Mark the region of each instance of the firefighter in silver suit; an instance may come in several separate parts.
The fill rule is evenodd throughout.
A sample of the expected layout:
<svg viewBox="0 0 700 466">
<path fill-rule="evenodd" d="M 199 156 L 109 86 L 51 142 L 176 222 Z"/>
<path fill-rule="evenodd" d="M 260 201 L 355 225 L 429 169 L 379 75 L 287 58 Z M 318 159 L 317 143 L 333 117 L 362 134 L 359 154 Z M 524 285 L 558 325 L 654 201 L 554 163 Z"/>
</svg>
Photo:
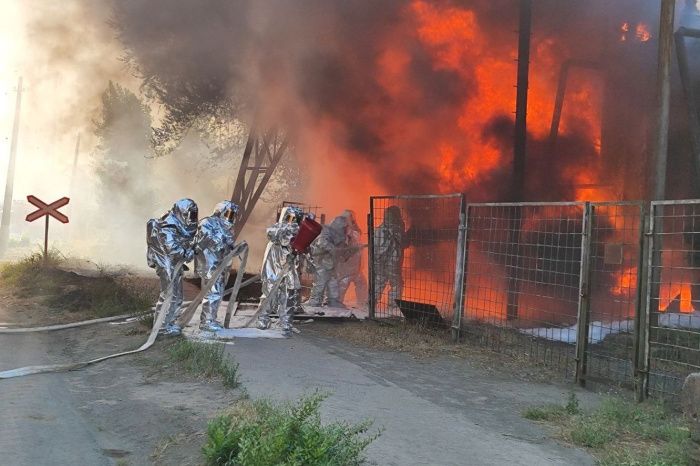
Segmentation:
<svg viewBox="0 0 700 466">
<path fill-rule="evenodd" d="M 366 304 L 368 299 L 368 293 L 367 280 L 362 269 L 362 258 L 364 245 L 362 243 L 362 231 L 356 221 L 354 212 L 350 210 L 346 210 L 342 215 L 346 220 L 346 247 L 340 250 L 338 256 L 338 272 L 339 298 L 341 302 L 345 303 L 345 296 L 350 285 L 354 285 L 357 304 Z"/>
<path fill-rule="evenodd" d="M 212 279 L 215 271 L 233 248 L 235 243 L 233 228 L 239 212 L 239 206 L 231 201 L 222 201 L 216 206 L 212 215 L 201 220 L 198 226 L 194 241 L 195 259 L 195 271 L 203 282 Z M 223 328 L 217 320 L 218 309 L 222 300 L 229 274 L 231 258 L 229 259 L 222 272 L 211 287 L 203 301 L 199 327 L 201 330 L 215 332 Z"/>
<path fill-rule="evenodd" d="M 314 279 L 310 297 L 306 304 L 310 306 L 318 307 L 322 306 L 326 297 L 329 307 L 336 307 L 345 308 L 339 297 L 339 291 L 337 275 L 337 257 L 338 249 L 346 247 L 346 229 L 347 221 L 345 217 L 339 216 L 328 225 L 324 226 L 321 233 L 311 245 L 310 249 L 314 272 Z"/>
<path fill-rule="evenodd" d="M 282 328 L 286 335 L 291 335 L 293 314 L 300 306 L 301 288 L 299 255 L 295 254 L 289 242 L 297 235 L 304 213 L 300 208 L 291 206 L 283 209 L 279 221 L 266 230 L 268 244 L 261 271 L 261 278 L 263 285 L 263 295 L 261 299 L 261 307 L 264 303 L 264 308 L 260 310 L 257 325 L 258 329 L 267 329 L 270 325 L 270 314 L 277 310 Z M 271 302 L 265 302 L 265 298 L 269 296 L 275 282 L 284 271 L 284 275 L 275 297 L 271 295 Z"/>
<path fill-rule="evenodd" d="M 399 207 L 391 206 L 386 209 L 383 222 L 374 232 L 374 241 L 375 285 L 374 296 L 375 302 L 379 301 L 385 288 L 389 285 L 388 300 L 389 311 L 397 309 L 396 299 L 401 299 L 403 284 L 401 271 L 404 257 L 404 250 L 407 246 L 405 227 Z"/>
<path fill-rule="evenodd" d="M 192 243 L 196 229 L 198 217 L 198 209 L 196 204 L 192 199 L 185 198 L 176 202 L 171 209 L 159 219 L 152 219 L 147 222 L 147 262 L 148 266 L 155 269 L 160 280 L 160 293 L 156 308 L 157 313 L 162 311 L 166 313 L 161 333 L 175 336 L 181 334 L 181 329 L 175 322 L 178 311 L 183 301 L 183 271 L 187 270 L 185 264 L 193 259 L 194 252 Z M 172 285 L 172 297 L 167 309 L 162 309 L 168 290 Z"/>
</svg>

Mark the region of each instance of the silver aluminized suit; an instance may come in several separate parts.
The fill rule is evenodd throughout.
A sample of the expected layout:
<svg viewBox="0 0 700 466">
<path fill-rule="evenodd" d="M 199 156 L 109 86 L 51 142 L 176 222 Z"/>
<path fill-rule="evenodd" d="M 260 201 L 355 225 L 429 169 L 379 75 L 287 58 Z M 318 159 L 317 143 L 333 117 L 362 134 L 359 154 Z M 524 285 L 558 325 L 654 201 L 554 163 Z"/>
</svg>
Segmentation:
<svg viewBox="0 0 700 466">
<path fill-rule="evenodd" d="M 360 303 L 367 303 L 368 297 L 368 289 L 367 280 L 362 269 L 362 259 L 363 253 L 362 236 L 362 232 L 358 224 L 356 223 L 353 211 L 345 211 L 342 215 L 346 217 L 348 225 L 347 230 L 346 249 L 340 251 L 338 255 L 338 272 L 339 298 L 341 302 L 345 302 L 345 296 L 350 285 L 353 283 L 357 302 Z"/>
<path fill-rule="evenodd" d="M 285 273 L 282 284 L 278 289 L 277 295 L 272 298 L 261 312 L 258 319 L 258 328 L 265 329 L 270 326 L 270 314 L 276 311 L 279 316 L 282 327 L 285 332 L 291 332 L 293 315 L 300 306 L 301 284 L 299 269 L 299 256 L 293 253 L 290 243 L 299 231 L 299 223 L 303 216 L 302 210 L 292 207 L 288 207 L 282 211 L 279 222 L 267 228 L 266 233 L 269 242 L 263 262 L 261 273 L 261 280 L 263 284 L 263 295 L 260 304 L 268 296 L 275 282 L 283 271 L 285 265 L 289 262 L 290 266 Z"/>
<path fill-rule="evenodd" d="M 180 333 L 180 329 L 174 322 L 177 317 L 177 313 L 183 301 L 183 295 L 182 280 L 184 263 L 191 261 L 194 253 L 192 245 L 197 221 L 197 207 L 195 202 L 190 199 L 181 199 L 174 204 L 173 208 L 159 219 L 152 219 L 147 222 L 147 262 L 148 266 L 155 269 L 160 280 L 160 293 L 155 312 L 160 312 L 165 298 L 166 292 L 172 283 L 173 290 L 172 297 L 168 309 L 163 310 L 166 314 L 163 326 L 166 333 L 176 335 Z"/>
<path fill-rule="evenodd" d="M 211 279 L 214 272 L 228 253 L 234 248 L 235 240 L 232 230 L 240 207 L 228 200 L 218 203 L 212 215 L 203 219 L 199 223 L 194 240 L 195 262 L 195 271 L 203 282 Z M 202 312 L 200 318 L 200 329 L 210 331 L 217 331 L 223 327 L 217 322 L 217 313 L 222 300 L 229 274 L 230 260 L 223 272 L 214 283 L 202 303 Z"/>
<path fill-rule="evenodd" d="M 394 310 L 397 306 L 394 300 L 401 299 L 403 283 L 401 270 L 403 262 L 406 239 L 405 227 L 400 210 L 397 206 L 391 206 L 386 209 L 383 223 L 374 231 L 375 286 L 374 295 L 375 303 L 379 301 L 387 284 L 390 288 L 388 295 L 388 308 Z"/>
<path fill-rule="evenodd" d="M 328 300 L 328 305 L 332 307 L 344 307 L 339 298 L 339 292 L 337 274 L 337 249 L 345 247 L 347 219 L 340 215 L 328 225 L 324 226 L 320 235 L 315 239 L 310 248 L 312 261 L 314 269 L 314 281 L 310 297 L 306 304 L 310 306 L 321 307 L 326 296 Z"/>
</svg>

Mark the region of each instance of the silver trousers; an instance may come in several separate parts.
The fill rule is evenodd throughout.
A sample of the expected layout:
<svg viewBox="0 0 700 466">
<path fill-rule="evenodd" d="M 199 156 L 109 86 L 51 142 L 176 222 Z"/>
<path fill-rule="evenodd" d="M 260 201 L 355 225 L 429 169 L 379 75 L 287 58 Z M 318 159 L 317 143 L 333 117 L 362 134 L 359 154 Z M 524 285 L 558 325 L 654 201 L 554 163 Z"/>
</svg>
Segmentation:
<svg viewBox="0 0 700 466">
<path fill-rule="evenodd" d="M 183 275 L 181 271 L 171 279 L 167 270 L 163 268 L 157 268 L 156 271 L 160 280 L 160 291 L 159 298 L 156 304 L 156 312 L 160 312 L 165 300 L 166 294 L 172 282 L 172 298 L 167 309 L 164 310 L 165 313 L 164 326 L 174 323 L 174 322 L 178 316 L 178 312 L 183 302 Z"/>
</svg>

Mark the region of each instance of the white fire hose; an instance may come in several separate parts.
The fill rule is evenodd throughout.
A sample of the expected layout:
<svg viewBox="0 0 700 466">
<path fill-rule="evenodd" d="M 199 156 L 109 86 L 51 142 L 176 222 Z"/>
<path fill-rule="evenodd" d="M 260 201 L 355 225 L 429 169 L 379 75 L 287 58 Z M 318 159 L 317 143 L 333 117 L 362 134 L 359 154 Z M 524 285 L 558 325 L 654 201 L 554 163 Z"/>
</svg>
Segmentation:
<svg viewBox="0 0 700 466">
<path fill-rule="evenodd" d="M 166 292 L 164 301 L 154 320 L 153 326 L 146 341 L 138 348 L 82 362 L 47 365 L 28 366 L 0 372 L 0 379 L 6 379 L 35 374 L 54 372 L 63 372 L 77 370 L 87 366 L 107 360 L 144 351 L 151 347 L 154 343 L 165 318 L 166 313 L 173 296 L 173 283 L 171 283 Z M 245 267 L 248 250 L 247 242 L 241 242 L 229 253 L 215 270 L 211 278 L 203 285 L 202 289 L 195 299 L 190 303 L 179 318 L 178 322 L 188 324 L 197 308 L 207 292 L 211 289 L 214 283 L 225 270 L 228 263 L 234 257 L 242 254 L 241 263 L 241 268 Z M 110 318 L 96 319 L 70 324 L 20 329 L 0 329 L 0 333 L 22 333 L 73 328 L 103 322 L 122 319 L 124 315 Z M 236 300 L 238 291 L 234 285 L 231 301 Z M 240 279 L 243 275 L 243 270 L 239 270 L 236 282 L 240 286 Z M 178 273 L 182 267 L 182 262 L 175 268 Z"/>
</svg>

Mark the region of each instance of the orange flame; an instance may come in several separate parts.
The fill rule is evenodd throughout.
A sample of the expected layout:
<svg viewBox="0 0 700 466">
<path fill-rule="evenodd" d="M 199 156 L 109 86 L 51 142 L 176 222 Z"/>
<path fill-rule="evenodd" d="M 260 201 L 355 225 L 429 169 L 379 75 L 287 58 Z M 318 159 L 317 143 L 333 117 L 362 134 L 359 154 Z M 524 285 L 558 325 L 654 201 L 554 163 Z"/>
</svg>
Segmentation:
<svg viewBox="0 0 700 466">
<path fill-rule="evenodd" d="M 637 39 L 642 42 L 646 42 L 650 40 L 652 36 L 648 29 L 647 25 L 643 23 L 639 23 L 636 27 L 636 32 L 635 34 Z"/>
</svg>

